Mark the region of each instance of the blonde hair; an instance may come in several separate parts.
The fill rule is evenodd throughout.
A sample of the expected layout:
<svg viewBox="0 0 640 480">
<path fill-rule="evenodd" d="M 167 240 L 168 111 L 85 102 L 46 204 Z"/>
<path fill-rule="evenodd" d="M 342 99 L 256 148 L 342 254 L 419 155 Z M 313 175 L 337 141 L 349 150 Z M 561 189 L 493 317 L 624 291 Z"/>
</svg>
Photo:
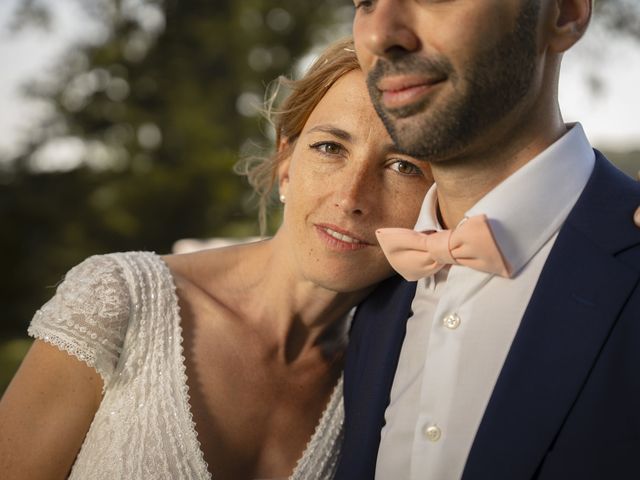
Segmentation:
<svg viewBox="0 0 640 480">
<path fill-rule="evenodd" d="M 258 198 L 260 234 L 265 234 L 267 213 L 277 182 L 280 162 L 289 157 L 302 130 L 312 112 L 327 92 L 339 78 L 352 71 L 360 68 L 355 52 L 352 38 L 345 38 L 329 45 L 312 64 L 302 78 L 295 80 L 280 76 L 268 88 L 263 113 L 275 131 L 275 151 L 269 156 L 254 156 L 243 159 L 236 165 L 236 172 L 246 176 Z M 283 88 L 290 92 L 278 106 L 277 99 Z"/>
</svg>

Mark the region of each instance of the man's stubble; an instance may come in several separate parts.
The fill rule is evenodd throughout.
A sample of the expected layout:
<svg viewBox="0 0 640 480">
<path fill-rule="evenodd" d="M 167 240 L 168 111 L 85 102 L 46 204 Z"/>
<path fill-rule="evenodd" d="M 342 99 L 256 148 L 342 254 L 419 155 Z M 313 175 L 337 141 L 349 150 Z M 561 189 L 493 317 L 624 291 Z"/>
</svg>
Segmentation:
<svg viewBox="0 0 640 480">
<path fill-rule="evenodd" d="M 392 60 L 380 59 L 368 76 L 367 82 L 374 106 L 395 143 L 405 154 L 431 161 L 447 158 L 462 151 L 490 125 L 501 120 L 516 107 L 532 86 L 535 70 L 537 26 L 540 8 L 538 0 L 527 0 L 517 18 L 515 29 L 497 42 L 492 48 L 481 51 L 474 62 L 460 73 L 455 71 L 450 61 L 446 57 L 426 58 L 410 53 Z M 446 76 L 454 91 L 443 105 L 429 105 L 429 96 L 424 102 L 389 112 L 384 108 L 379 90 L 375 86 L 380 78 L 391 73 L 410 73 L 421 72 L 430 77 Z M 397 119 L 403 119 L 402 126 L 398 126 Z"/>
</svg>

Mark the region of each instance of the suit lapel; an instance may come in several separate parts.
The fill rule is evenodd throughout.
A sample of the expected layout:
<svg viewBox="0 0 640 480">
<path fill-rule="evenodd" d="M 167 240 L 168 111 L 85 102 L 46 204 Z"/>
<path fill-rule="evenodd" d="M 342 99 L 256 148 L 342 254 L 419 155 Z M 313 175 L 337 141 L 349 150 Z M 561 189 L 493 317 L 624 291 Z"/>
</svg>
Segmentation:
<svg viewBox="0 0 640 480">
<path fill-rule="evenodd" d="M 575 232 L 565 231 L 547 264 L 525 314 L 504 365 L 470 452 L 463 479 L 527 479 L 531 478 L 549 447 L 583 384 L 624 303 L 638 281 L 638 275 L 585 242 Z"/>
<path fill-rule="evenodd" d="M 540 277 L 497 382 L 474 441 L 462 479 L 528 479 L 533 477 L 579 393 L 625 302 L 639 281 L 638 272 L 628 267 L 615 258 L 615 254 L 640 242 L 640 236 L 630 219 L 638 198 L 637 190 L 625 192 L 621 189 L 628 181 L 619 182 L 618 174 L 599 154 L 594 172 L 582 196 L 561 230 Z"/>
<path fill-rule="evenodd" d="M 351 332 L 345 368 L 344 396 L 345 408 L 345 435 L 342 455 L 336 479 L 374 478 L 381 429 L 384 424 L 384 414 L 387 406 L 400 352 L 405 334 L 406 321 L 410 314 L 411 303 L 415 292 L 416 284 L 406 282 L 398 276 L 394 276 L 380 285 L 358 309 Z"/>
</svg>

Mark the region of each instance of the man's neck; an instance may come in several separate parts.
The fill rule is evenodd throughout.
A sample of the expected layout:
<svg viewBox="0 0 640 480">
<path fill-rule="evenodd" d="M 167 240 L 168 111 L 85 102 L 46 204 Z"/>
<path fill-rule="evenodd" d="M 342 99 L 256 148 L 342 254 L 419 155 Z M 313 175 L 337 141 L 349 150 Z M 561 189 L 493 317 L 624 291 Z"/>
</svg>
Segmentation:
<svg viewBox="0 0 640 480">
<path fill-rule="evenodd" d="M 537 131 L 530 129 L 523 134 L 503 136 L 507 141 L 496 140 L 487 142 L 487 138 L 481 139 L 482 143 L 493 145 L 484 149 L 474 148 L 472 153 L 437 162 L 432 162 L 432 170 L 437 189 L 437 195 L 440 219 L 446 228 L 454 228 L 464 217 L 465 213 L 483 197 L 503 181 L 542 152 L 566 133 L 566 127 L 559 116 L 557 121 L 551 123 L 544 129 Z"/>
</svg>

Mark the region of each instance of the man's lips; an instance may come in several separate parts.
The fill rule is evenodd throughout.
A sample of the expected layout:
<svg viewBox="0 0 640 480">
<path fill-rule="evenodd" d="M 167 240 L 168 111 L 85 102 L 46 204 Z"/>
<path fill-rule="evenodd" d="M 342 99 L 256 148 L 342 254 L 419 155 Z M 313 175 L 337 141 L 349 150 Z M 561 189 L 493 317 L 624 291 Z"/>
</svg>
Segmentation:
<svg viewBox="0 0 640 480">
<path fill-rule="evenodd" d="M 382 101 L 385 107 L 389 109 L 394 109 L 401 108 L 419 101 L 432 91 L 433 88 L 444 81 L 445 77 L 429 77 L 407 76 L 395 76 L 382 78 L 377 84 L 377 88 L 382 93 Z"/>
</svg>

